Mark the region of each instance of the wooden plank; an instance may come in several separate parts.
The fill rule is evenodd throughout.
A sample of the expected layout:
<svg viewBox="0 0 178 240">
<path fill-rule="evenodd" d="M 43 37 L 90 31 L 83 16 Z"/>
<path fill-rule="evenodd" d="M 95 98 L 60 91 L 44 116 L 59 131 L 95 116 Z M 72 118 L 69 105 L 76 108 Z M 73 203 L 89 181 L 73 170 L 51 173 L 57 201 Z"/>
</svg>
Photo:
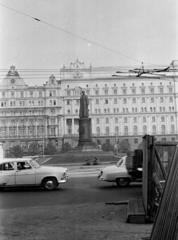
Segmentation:
<svg viewBox="0 0 178 240">
<path fill-rule="evenodd" d="M 135 198 L 133 202 L 134 206 L 134 213 L 135 215 L 139 215 L 139 210 L 137 198 L 136 200 Z"/>
<path fill-rule="evenodd" d="M 126 222 L 129 223 L 144 223 L 146 222 L 145 213 L 143 205 L 143 203 L 142 199 L 129 199 L 128 209 Z"/>
<path fill-rule="evenodd" d="M 142 199 L 138 199 L 138 203 L 139 211 L 140 214 L 145 215 L 145 212 Z"/>
<path fill-rule="evenodd" d="M 163 191 L 163 195 L 157 212 L 150 239 L 153 240 L 177 240 L 177 235 L 178 203 L 178 160 L 177 162 L 178 156 L 178 147 L 177 145 L 175 154 L 171 164 L 166 183 Z"/>
</svg>

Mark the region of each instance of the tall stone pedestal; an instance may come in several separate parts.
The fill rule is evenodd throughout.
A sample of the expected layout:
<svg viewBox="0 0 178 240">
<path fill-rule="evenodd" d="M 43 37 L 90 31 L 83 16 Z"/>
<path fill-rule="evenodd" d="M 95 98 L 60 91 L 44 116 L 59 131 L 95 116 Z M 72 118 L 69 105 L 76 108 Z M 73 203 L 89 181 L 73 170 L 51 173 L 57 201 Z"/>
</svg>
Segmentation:
<svg viewBox="0 0 178 240">
<path fill-rule="evenodd" d="M 96 147 L 96 145 L 92 142 L 91 131 L 91 118 L 80 118 L 79 121 L 79 139 L 78 146 L 74 148 L 69 152 L 60 157 L 64 159 L 67 158 L 71 158 L 69 159 L 74 161 L 72 162 L 85 162 L 86 164 L 86 160 L 91 160 L 95 158 L 96 156 L 101 162 L 104 161 L 112 161 L 114 156 L 113 152 L 103 152 L 102 149 Z"/>
<path fill-rule="evenodd" d="M 86 146 L 90 146 L 92 141 L 91 140 L 91 118 L 83 118 L 79 119 L 79 141 L 78 146 L 81 147 Z"/>
<path fill-rule="evenodd" d="M 92 143 L 91 132 L 91 118 L 80 118 L 79 121 L 79 139 L 78 146 L 70 151 L 73 152 L 81 152 L 79 151 L 86 152 L 84 151 L 90 152 L 88 151 L 102 152 L 102 150 L 95 147 L 96 146 Z"/>
</svg>

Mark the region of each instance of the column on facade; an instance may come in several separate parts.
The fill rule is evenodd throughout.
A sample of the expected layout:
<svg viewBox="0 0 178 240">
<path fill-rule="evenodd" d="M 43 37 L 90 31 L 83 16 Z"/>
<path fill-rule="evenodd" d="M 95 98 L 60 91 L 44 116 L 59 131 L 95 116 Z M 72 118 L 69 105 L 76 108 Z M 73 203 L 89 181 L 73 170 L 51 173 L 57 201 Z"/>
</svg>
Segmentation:
<svg viewBox="0 0 178 240">
<path fill-rule="evenodd" d="M 133 121 L 131 116 L 129 116 L 128 119 L 128 131 L 129 135 L 133 135 L 133 123 L 132 125 Z"/>
<path fill-rule="evenodd" d="M 7 135 L 8 139 L 10 135 L 9 133 L 10 121 L 8 118 L 7 123 Z"/>
<path fill-rule="evenodd" d="M 123 131 L 124 133 L 123 128 L 123 124 L 122 117 L 119 117 L 118 121 L 119 119 L 119 129 L 120 135 L 123 135 Z"/>
<path fill-rule="evenodd" d="M 155 97 L 156 105 L 155 103 L 156 107 L 156 111 L 159 112 L 160 112 L 160 109 L 158 108 L 159 106 L 158 101 L 158 97 Z"/>
<path fill-rule="evenodd" d="M 72 134 L 74 134 L 75 133 L 74 128 L 74 118 L 72 118 Z"/>
<path fill-rule="evenodd" d="M 19 137 L 19 125 L 20 127 L 19 120 L 20 122 L 19 118 L 16 118 L 16 136 Z"/>
<path fill-rule="evenodd" d="M 171 117 L 166 115 L 165 116 L 165 130 L 166 132 L 164 133 L 168 134 L 172 134 L 171 131 L 171 125 L 172 125 L 169 118 Z"/>
<path fill-rule="evenodd" d="M 66 127 L 67 123 L 67 120 L 64 116 L 63 121 L 63 135 L 67 134 L 66 130 L 67 128 L 66 129 L 67 125 Z"/>
<path fill-rule="evenodd" d="M 114 128 L 114 124 L 113 117 L 110 117 L 110 135 L 114 135 L 115 133 Z M 110 109 L 111 109 L 111 108 L 110 107 Z"/>
<path fill-rule="evenodd" d="M 100 135 L 103 135 L 105 133 L 103 123 L 103 119 L 105 118 L 101 117 L 100 121 L 101 119 L 100 130 Z"/>
<path fill-rule="evenodd" d="M 70 107 L 71 105 L 71 114 L 75 114 L 74 109 L 74 105 L 73 107 L 74 103 L 75 100 L 70 99 L 71 103 Z"/>
<path fill-rule="evenodd" d="M 160 123 L 159 116 L 154 116 L 156 117 L 155 121 L 156 119 L 156 133 L 159 134 L 160 134 L 160 130 L 161 128 Z"/>
<path fill-rule="evenodd" d="M 39 119 L 35 118 L 35 136 L 38 137 L 38 132 L 37 128 L 38 120 Z"/>
<path fill-rule="evenodd" d="M 150 116 L 147 116 L 146 121 L 147 125 L 146 123 L 147 129 L 147 134 L 151 134 L 151 125 Z"/>
<path fill-rule="evenodd" d="M 103 103 L 104 99 L 100 99 L 100 114 L 103 113 L 104 113 L 104 104 Z"/>
<path fill-rule="evenodd" d="M 142 135 L 143 131 L 142 125 L 141 116 L 138 116 L 138 134 L 141 135 Z"/>
<path fill-rule="evenodd" d="M 146 100 L 146 107 L 148 112 L 150 112 L 150 98 L 146 97 L 145 102 Z M 152 110 L 153 112 L 153 109 Z"/>
<path fill-rule="evenodd" d="M 119 103 L 118 101 L 119 112 L 122 112 L 122 103 L 121 105 L 122 98 L 118 98 Z"/>
<path fill-rule="evenodd" d="M 61 116 L 57 115 L 57 135 L 59 138 L 60 134 L 60 117 Z"/>
<path fill-rule="evenodd" d="M 91 135 L 95 134 L 94 135 L 96 134 L 96 130 L 95 119 L 93 118 L 91 118 Z"/>
<path fill-rule="evenodd" d="M 109 105 L 110 113 L 113 113 L 113 99 L 111 98 L 109 98 Z"/>
</svg>

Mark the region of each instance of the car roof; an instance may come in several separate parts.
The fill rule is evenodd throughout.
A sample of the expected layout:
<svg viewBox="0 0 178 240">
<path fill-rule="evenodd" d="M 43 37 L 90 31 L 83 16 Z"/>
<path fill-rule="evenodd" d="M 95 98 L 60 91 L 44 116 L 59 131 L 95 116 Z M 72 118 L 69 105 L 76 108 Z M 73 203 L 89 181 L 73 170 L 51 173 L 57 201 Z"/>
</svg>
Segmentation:
<svg viewBox="0 0 178 240">
<path fill-rule="evenodd" d="M 1 158 L 0 161 L 0 165 L 2 163 L 15 162 L 22 162 L 32 160 L 31 158 Z"/>
</svg>

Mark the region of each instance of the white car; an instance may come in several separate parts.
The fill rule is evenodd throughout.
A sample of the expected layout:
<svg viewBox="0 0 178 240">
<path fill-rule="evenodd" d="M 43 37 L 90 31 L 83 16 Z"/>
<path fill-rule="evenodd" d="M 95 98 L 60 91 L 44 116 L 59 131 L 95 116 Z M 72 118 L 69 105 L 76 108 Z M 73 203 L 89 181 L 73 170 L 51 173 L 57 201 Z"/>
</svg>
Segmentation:
<svg viewBox="0 0 178 240">
<path fill-rule="evenodd" d="M 35 160 L 22 158 L 19 159 L 15 158 L 10 159 L 6 158 L 8 159 L 0 159 L 0 190 L 2 190 L 7 187 L 33 186 L 41 186 L 45 188 L 47 190 L 52 190 L 56 189 L 58 185 L 62 183 L 66 183 L 68 179 L 67 173 L 67 169 L 62 167 L 50 166 L 43 166 L 38 164 Z"/>
<path fill-rule="evenodd" d="M 134 171 L 134 175 L 129 174 L 126 168 L 126 157 L 128 156 L 123 156 L 125 157 L 120 158 L 116 165 L 112 165 L 104 168 L 103 170 L 102 168 L 98 176 L 98 179 L 102 181 L 112 182 L 116 182 L 117 185 L 121 187 L 125 187 L 129 185 L 131 181 L 135 180 L 137 177 L 138 175 L 140 179 L 143 171 L 138 171 L 138 169 L 135 173 Z"/>
</svg>

